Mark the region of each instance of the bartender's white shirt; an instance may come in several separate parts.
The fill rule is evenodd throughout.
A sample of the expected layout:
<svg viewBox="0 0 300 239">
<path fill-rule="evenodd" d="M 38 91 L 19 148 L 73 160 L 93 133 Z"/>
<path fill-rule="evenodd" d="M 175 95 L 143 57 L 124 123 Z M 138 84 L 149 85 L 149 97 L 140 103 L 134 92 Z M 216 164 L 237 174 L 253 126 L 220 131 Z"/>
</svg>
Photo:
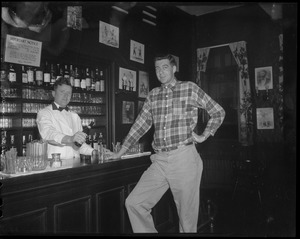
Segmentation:
<svg viewBox="0 0 300 239">
<path fill-rule="evenodd" d="M 51 104 L 38 112 L 36 120 L 40 135 L 42 139 L 48 141 L 48 158 L 52 158 L 51 153 L 60 153 L 61 159 L 69 159 L 74 157 L 79 158 L 80 154 L 91 155 L 93 150 L 93 148 L 88 145 L 84 143 L 79 149 L 74 144 L 70 145 L 62 144 L 62 139 L 65 135 L 72 136 L 78 131 L 82 131 L 82 127 L 81 120 L 78 114 L 72 111 L 67 111 L 65 110 L 61 111 L 53 109 Z M 54 140 L 58 144 L 56 145 L 49 142 Z M 58 105 L 54 102 L 57 106 Z"/>
</svg>

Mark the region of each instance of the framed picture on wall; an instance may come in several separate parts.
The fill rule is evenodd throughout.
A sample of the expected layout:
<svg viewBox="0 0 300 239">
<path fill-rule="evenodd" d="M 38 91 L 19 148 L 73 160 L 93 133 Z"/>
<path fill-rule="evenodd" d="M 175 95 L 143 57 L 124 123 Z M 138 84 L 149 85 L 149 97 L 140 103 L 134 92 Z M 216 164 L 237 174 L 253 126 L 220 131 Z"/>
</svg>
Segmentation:
<svg viewBox="0 0 300 239">
<path fill-rule="evenodd" d="M 143 71 L 139 71 L 139 85 L 138 96 L 141 98 L 146 98 L 148 96 L 149 90 L 149 77 L 148 73 Z"/>
<path fill-rule="evenodd" d="M 144 45 L 140 43 L 133 40 L 130 40 L 130 60 L 136 61 L 137 62 L 145 64 L 144 63 L 144 56 L 145 54 L 144 49 Z"/>
<path fill-rule="evenodd" d="M 119 89 L 121 89 L 129 91 L 136 91 L 136 71 L 131 70 L 120 67 L 119 70 Z"/>
<path fill-rule="evenodd" d="M 257 121 L 257 129 L 274 129 L 274 119 L 273 108 L 258 108 L 256 109 Z"/>
<path fill-rule="evenodd" d="M 112 47 L 119 48 L 119 28 L 107 23 L 100 21 L 99 24 L 99 42 Z"/>
<path fill-rule="evenodd" d="M 269 67 L 263 67 L 255 68 L 255 82 L 256 90 L 266 90 L 273 89 L 273 81 L 272 70 L 272 66 L 267 66 Z"/>
<path fill-rule="evenodd" d="M 134 101 L 123 101 L 122 104 L 122 124 L 132 124 L 134 121 L 135 112 L 134 111 L 135 108 Z"/>
<path fill-rule="evenodd" d="M 67 27 L 69 27 L 75 30 L 82 30 L 82 6 L 67 6 Z"/>
</svg>

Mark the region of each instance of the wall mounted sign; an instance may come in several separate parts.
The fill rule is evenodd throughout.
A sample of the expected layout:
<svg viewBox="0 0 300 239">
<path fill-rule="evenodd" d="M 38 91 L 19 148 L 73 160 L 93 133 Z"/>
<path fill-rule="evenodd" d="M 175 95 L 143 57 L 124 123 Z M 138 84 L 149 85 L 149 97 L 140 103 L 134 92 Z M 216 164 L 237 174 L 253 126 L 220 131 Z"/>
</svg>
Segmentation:
<svg viewBox="0 0 300 239">
<path fill-rule="evenodd" d="M 268 67 L 263 67 L 255 68 L 255 85 L 257 90 L 266 90 L 273 89 L 273 84 L 272 67 L 270 66 Z"/>
<path fill-rule="evenodd" d="M 107 23 L 100 21 L 99 24 L 99 42 L 112 47 L 119 48 L 119 28 Z"/>
<path fill-rule="evenodd" d="M 149 78 L 148 73 L 143 71 L 139 71 L 139 85 L 138 96 L 142 98 L 146 98 L 148 96 L 149 90 Z"/>
<path fill-rule="evenodd" d="M 273 108 L 258 108 L 256 109 L 257 119 L 257 129 L 274 129 L 274 119 Z"/>
<path fill-rule="evenodd" d="M 136 61 L 137 62 L 145 64 L 144 63 L 144 45 L 138 42 L 131 40 L 130 43 L 130 60 Z"/>
<path fill-rule="evenodd" d="M 128 91 L 136 91 L 136 71 L 131 70 L 119 67 L 119 89 L 125 90 Z"/>
<path fill-rule="evenodd" d="M 42 42 L 24 38 L 11 35 L 7 34 L 6 39 L 5 52 L 5 56 L 4 58 L 5 62 L 16 63 L 16 64 L 27 65 L 38 67 L 40 66 L 41 54 L 42 46 Z"/>
</svg>

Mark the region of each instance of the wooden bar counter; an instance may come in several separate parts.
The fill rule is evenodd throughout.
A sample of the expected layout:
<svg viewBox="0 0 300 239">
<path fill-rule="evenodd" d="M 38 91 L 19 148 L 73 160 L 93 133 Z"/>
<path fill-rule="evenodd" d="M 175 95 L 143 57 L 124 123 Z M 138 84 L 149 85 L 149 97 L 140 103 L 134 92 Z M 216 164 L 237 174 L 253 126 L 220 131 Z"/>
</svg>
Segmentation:
<svg viewBox="0 0 300 239">
<path fill-rule="evenodd" d="M 130 234 L 132 231 L 124 203 L 126 198 L 150 163 L 150 155 L 139 157 L 109 161 L 100 164 L 96 164 L 66 168 L 20 176 L 1 179 L 2 186 L 1 191 L 2 204 L 1 206 L 2 216 L 0 220 L 0 235 L 51 234 L 63 234 L 67 235 L 82 234 Z M 174 212 L 175 206 L 169 191 L 152 210 L 154 221 L 159 232 L 174 232 L 174 228 L 177 228 L 177 220 Z"/>
</svg>

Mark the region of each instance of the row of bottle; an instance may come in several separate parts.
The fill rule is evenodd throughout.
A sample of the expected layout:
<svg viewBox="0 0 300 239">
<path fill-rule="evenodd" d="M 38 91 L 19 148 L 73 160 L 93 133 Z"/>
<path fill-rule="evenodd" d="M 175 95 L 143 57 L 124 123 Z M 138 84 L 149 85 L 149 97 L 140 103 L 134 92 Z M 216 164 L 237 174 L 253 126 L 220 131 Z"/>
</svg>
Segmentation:
<svg viewBox="0 0 300 239">
<path fill-rule="evenodd" d="M 22 91 L 22 98 L 25 99 L 30 99 L 45 100 L 49 100 L 53 99 L 52 92 L 52 90 L 48 90 L 41 88 L 23 88 Z M 104 101 L 103 96 L 99 96 L 90 92 L 89 93 L 85 92 L 77 93 L 79 92 L 72 92 L 72 97 L 70 102 L 91 103 L 104 103 Z"/>
<path fill-rule="evenodd" d="M 99 132 L 99 136 L 98 137 L 97 132 L 96 131 L 93 135 L 89 134 L 88 135 L 86 141 L 86 143 L 96 150 L 100 151 L 105 149 L 106 145 L 102 132 Z M 6 131 L 1 131 L 1 142 L 2 150 L 4 145 L 5 145 L 5 150 L 8 150 L 12 148 L 16 148 L 16 136 L 13 134 L 7 135 Z M 34 139 L 33 138 L 32 134 L 23 134 L 22 137 L 22 154 L 20 155 L 25 156 L 26 154 L 26 144 L 32 141 Z"/>
<path fill-rule="evenodd" d="M 103 73 L 103 71 L 98 68 L 93 69 L 89 67 L 81 68 L 76 66 L 64 64 L 56 64 L 46 61 L 41 64 L 41 67 L 36 67 L 21 65 L 21 80 L 22 84 L 27 85 L 31 85 L 44 86 L 49 87 L 54 85 L 55 81 L 61 77 L 68 78 L 72 86 L 77 90 L 105 92 L 105 79 Z M 1 60 L 1 81 L 8 81 L 12 87 L 17 81 L 17 72 L 15 68 L 15 64 L 9 63 L 7 67 L 7 63 Z"/>
<path fill-rule="evenodd" d="M 104 140 L 102 132 L 99 133 L 99 137 L 97 134 L 97 133 L 96 131 L 93 135 L 89 134 L 88 135 L 86 139 L 86 142 L 85 143 L 89 145 L 96 150 L 99 150 L 99 146 L 100 148 L 101 146 L 105 148 L 106 148 L 105 140 Z"/>
<path fill-rule="evenodd" d="M 16 135 L 13 134 L 7 135 L 7 131 L 1 131 L 1 145 L 2 151 L 1 149 L 2 153 L 4 149 L 7 150 L 11 149 L 12 148 L 17 148 L 16 145 Z M 22 154 L 20 155 L 25 156 L 26 154 L 26 143 L 31 142 L 33 139 L 33 135 L 29 133 L 30 134 L 23 134 L 22 137 Z"/>
<path fill-rule="evenodd" d="M 15 98 L 20 97 L 18 91 L 18 89 L 14 88 L 7 88 L 4 86 L 3 88 L 1 83 L 1 97 L 6 98 Z"/>
<path fill-rule="evenodd" d="M 14 118 L 8 117 L 1 117 L 0 120 L 0 128 L 11 129 L 9 128 L 19 127 L 28 128 L 37 127 L 36 120 L 36 118 L 20 118 L 22 119 L 15 117 Z M 88 125 L 91 121 L 95 121 L 95 118 L 82 118 L 82 125 Z M 98 115 L 102 115 L 106 112 L 99 111 L 101 112 L 97 113 Z"/>
<path fill-rule="evenodd" d="M 81 114 L 101 115 L 105 114 L 105 110 L 106 109 L 101 106 L 79 106 L 69 105 L 69 109 L 76 112 L 76 113 Z M 3 102 L 5 103 L 0 103 L 0 113 L 17 113 L 21 112 L 21 105 L 20 103 L 8 102 Z M 48 104 L 38 103 L 23 103 L 22 106 L 22 112 L 25 113 L 36 113 L 47 106 L 48 106 Z"/>
</svg>

